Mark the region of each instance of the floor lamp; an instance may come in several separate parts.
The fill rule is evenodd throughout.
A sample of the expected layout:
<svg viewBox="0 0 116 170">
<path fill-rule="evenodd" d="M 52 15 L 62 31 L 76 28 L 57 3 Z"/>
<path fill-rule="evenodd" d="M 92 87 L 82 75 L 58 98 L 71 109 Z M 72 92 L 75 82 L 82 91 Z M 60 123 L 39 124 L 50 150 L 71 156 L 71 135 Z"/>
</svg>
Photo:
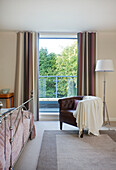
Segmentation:
<svg viewBox="0 0 116 170">
<path fill-rule="evenodd" d="M 113 72 L 114 71 L 113 64 L 112 60 L 98 60 L 97 62 L 95 71 L 98 72 L 104 72 L 104 90 L 103 105 L 103 125 L 109 124 L 110 125 L 109 117 L 108 112 L 108 111 L 105 98 L 106 83 L 105 74 L 107 72 Z M 105 122 L 105 121 L 105 112 L 106 110 L 107 122 Z"/>
</svg>

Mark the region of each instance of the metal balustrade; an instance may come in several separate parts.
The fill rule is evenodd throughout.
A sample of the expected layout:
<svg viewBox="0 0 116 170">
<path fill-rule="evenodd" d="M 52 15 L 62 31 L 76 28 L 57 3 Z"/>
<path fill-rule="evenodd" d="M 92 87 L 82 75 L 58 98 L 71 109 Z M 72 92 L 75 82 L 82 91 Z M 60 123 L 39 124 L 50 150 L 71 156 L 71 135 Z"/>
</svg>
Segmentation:
<svg viewBox="0 0 116 170">
<path fill-rule="evenodd" d="M 39 97 L 42 98 L 57 98 L 71 96 L 76 96 L 77 92 L 77 76 L 39 76 Z"/>
</svg>

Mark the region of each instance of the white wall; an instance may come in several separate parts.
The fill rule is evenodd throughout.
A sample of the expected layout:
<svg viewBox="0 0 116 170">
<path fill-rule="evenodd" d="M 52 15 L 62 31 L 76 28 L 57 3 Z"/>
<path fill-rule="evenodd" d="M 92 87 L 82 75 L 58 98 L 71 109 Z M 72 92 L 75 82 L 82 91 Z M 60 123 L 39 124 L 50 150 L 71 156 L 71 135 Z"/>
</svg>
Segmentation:
<svg viewBox="0 0 116 170">
<path fill-rule="evenodd" d="M 10 90 L 10 92 L 14 92 L 14 88 L 15 74 L 16 58 L 16 32 L 0 32 L 0 91 L 3 88 L 9 88 Z M 6 107 L 6 100 L 0 99 L 3 103 L 3 107 Z"/>
<path fill-rule="evenodd" d="M 14 32 L 0 32 L 0 89 L 5 88 L 10 88 L 10 91 L 13 92 L 14 92 L 14 86 L 15 74 L 16 58 L 16 33 Z"/>
<path fill-rule="evenodd" d="M 97 59 L 112 59 L 114 64 L 114 67 L 115 71 L 113 72 L 106 73 L 106 100 L 109 114 L 110 120 L 114 120 L 116 121 L 116 88 L 116 32 L 98 32 L 97 35 Z M 99 96 L 103 98 L 103 83 L 104 77 L 103 73 L 99 72 L 96 73 L 97 77 L 97 85 L 96 83 L 97 91 L 97 96 Z"/>
</svg>

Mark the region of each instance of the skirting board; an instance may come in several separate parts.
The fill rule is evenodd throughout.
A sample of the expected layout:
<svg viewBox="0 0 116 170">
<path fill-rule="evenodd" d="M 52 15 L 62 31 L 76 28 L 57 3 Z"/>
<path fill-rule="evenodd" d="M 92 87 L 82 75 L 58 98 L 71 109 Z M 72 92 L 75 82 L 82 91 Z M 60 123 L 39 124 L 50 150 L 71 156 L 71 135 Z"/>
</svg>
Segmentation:
<svg viewBox="0 0 116 170">
<path fill-rule="evenodd" d="M 40 115 L 39 119 L 42 121 L 58 121 L 59 120 L 59 116 L 54 114 L 55 115 Z"/>
<path fill-rule="evenodd" d="M 49 115 L 46 114 L 40 115 L 40 120 L 59 120 L 59 115 L 55 113 L 56 114 L 47 114 Z M 109 120 L 113 122 L 116 121 L 116 117 L 113 117 L 109 118 Z M 107 121 L 107 118 L 105 118 L 105 121 Z"/>
<path fill-rule="evenodd" d="M 116 121 L 116 117 L 113 117 L 111 118 L 108 119 L 113 122 Z M 105 119 L 106 121 L 108 120 L 106 119 Z"/>
</svg>

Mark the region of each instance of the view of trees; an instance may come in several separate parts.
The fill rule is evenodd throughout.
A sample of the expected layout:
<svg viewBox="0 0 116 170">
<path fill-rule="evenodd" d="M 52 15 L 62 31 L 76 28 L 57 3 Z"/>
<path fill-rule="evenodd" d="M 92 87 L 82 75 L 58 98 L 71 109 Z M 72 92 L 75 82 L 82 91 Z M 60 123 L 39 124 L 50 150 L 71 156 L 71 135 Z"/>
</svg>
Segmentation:
<svg viewBox="0 0 116 170">
<path fill-rule="evenodd" d="M 42 76 L 76 76 L 77 74 L 77 43 L 75 40 L 74 43 L 70 46 L 65 47 L 62 51 L 61 54 L 57 54 L 53 53 L 48 54 L 48 50 L 45 48 L 46 49 L 41 48 L 39 52 L 39 76 L 40 74 L 39 85 L 39 90 L 40 88 L 39 95 L 40 97 L 53 98 L 57 97 L 56 96 L 56 77 L 41 77 Z M 57 96 L 58 98 L 61 97 L 73 95 L 76 95 L 76 77 L 58 77 L 57 80 Z"/>
</svg>

